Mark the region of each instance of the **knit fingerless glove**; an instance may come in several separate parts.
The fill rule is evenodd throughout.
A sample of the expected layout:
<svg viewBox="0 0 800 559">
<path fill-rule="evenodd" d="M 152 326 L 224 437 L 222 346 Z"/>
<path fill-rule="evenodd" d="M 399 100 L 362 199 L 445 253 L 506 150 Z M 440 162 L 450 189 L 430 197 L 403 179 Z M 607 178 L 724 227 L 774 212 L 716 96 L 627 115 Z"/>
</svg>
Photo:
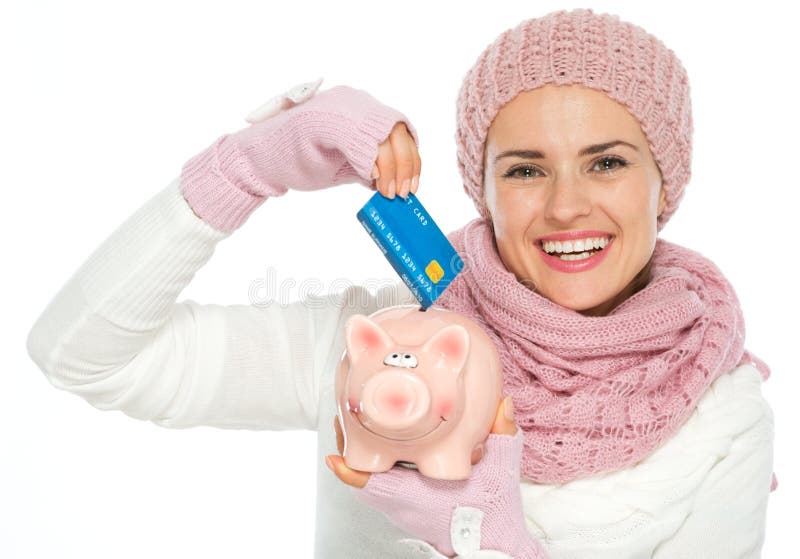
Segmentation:
<svg viewBox="0 0 800 559">
<path fill-rule="evenodd" d="M 476 549 L 501 551 L 514 558 L 529 559 L 546 559 L 546 554 L 540 545 L 527 530 L 522 510 L 520 484 L 520 463 L 524 436 L 521 429 L 514 435 L 490 434 L 485 443 L 484 457 L 473 467 L 471 478 L 464 480 L 439 480 L 426 477 L 417 471 L 397 466 L 386 472 L 372 474 L 363 489 L 350 488 L 357 500 L 385 514 L 395 525 L 430 544 L 446 556 L 466 555 L 472 545 Z M 470 509 L 477 509 L 482 517 L 476 527 Z"/>
<path fill-rule="evenodd" d="M 378 148 L 398 121 L 403 122 L 419 146 L 416 130 L 402 113 L 379 102 L 365 91 L 345 86 L 338 86 L 317 93 L 309 99 L 234 133 L 221 136 L 210 146 L 186 162 L 181 171 L 180 190 L 195 214 L 220 231 L 231 231 L 242 225 L 253 211 L 268 198 L 284 195 L 289 189 L 310 191 L 344 183 L 357 182 L 374 190 L 370 174 L 377 159 Z"/>
</svg>

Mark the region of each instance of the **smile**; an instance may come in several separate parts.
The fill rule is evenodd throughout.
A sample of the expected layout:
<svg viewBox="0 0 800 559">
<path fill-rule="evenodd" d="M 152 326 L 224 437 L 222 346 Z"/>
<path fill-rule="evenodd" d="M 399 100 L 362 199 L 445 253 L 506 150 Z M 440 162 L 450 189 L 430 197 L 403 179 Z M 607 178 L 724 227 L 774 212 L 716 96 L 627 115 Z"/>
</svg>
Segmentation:
<svg viewBox="0 0 800 559">
<path fill-rule="evenodd" d="M 579 238 L 568 240 L 559 241 L 555 240 L 541 240 L 540 244 L 546 253 L 555 255 L 562 254 L 572 256 L 578 256 L 585 251 L 590 254 L 596 251 L 603 249 L 610 241 L 612 237 L 610 234 L 606 236 Z M 576 258 L 565 258 L 569 260 Z"/>
<path fill-rule="evenodd" d="M 415 440 L 423 438 L 429 435 L 437 429 L 446 421 L 447 421 L 444 417 L 440 416 L 441 421 L 434 427 L 427 432 L 422 435 L 408 438 L 396 437 L 390 437 L 376 432 L 372 430 L 363 423 L 360 418 L 358 412 L 351 410 L 351 413 L 362 427 L 371 433 L 377 436 L 391 440 L 400 441 L 404 441 Z"/>
<path fill-rule="evenodd" d="M 596 239 L 592 242 L 585 244 L 581 241 L 570 246 L 556 245 L 550 242 L 540 243 L 535 243 L 544 262 L 553 270 L 566 273 L 574 273 L 586 271 L 594 268 L 602 262 L 615 242 L 615 236 L 608 239 Z M 575 249 L 583 252 L 568 252 Z M 553 251 L 552 256 L 547 250 Z M 563 253 L 565 248 L 568 254 Z"/>
</svg>

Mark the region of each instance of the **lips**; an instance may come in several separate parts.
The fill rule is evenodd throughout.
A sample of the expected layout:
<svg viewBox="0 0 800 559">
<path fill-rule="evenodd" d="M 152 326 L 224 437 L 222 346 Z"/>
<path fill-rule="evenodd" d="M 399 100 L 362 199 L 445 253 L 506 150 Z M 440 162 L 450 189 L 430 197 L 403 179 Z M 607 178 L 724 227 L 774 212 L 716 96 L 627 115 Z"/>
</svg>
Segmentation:
<svg viewBox="0 0 800 559">
<path fill-rule="evenodd" d="M 559 272 L 568 273 L 575 273 L 587 271 L 592 269 L 599 265 L 605 258 L 615 241 L 615 237 L 612 237 L 605 248 L 592 255 L 587 258 L 580 260 L 563 260 L 557 256 L 553 256 L 545 252 L 540 242 L 535 243 L 536 246 L 540 253 L 545 264 L 552 269 Z M 551 240 L 546 238 L 544 240 Z"/>
</svg>

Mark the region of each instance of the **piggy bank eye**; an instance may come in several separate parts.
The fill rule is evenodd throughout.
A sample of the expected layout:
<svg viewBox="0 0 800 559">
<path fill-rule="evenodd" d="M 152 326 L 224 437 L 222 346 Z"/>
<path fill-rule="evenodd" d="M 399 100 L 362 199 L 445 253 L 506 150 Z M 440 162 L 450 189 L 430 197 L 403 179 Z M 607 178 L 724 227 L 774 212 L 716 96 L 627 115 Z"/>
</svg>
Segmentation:
<svg viewBox="0 0 800 559">
<path fill-rule="evenodd" d="M 385 358 L 383 362 L 386 365 L 401 367 L 407 367 L 411 368 L 417 366 L 417 359 L 415 355 L 408 353 L 390 353 Z"/>
<path fill-rule="evenodd" d="M 402 354 L 401 361 L 401 366 L 410 367 L 416 367 L 418 363 L 417 364 L 417 359 L 415 355 L 407 353 Z"/>
<path fill-rule="evenodd" d="M 383 362 L 385 365 L 396 366 L 401 366 L 401 354 L 397 353 L 391 353 L 386 356 Z"/>
</svg>

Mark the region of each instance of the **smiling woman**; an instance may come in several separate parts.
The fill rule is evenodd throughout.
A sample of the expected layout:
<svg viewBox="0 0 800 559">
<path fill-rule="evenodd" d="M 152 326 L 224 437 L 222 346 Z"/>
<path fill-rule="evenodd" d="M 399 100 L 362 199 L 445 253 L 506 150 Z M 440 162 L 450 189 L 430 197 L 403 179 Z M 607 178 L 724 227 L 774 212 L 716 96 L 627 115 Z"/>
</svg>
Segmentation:
<svg viewBox="0 0 800 559">
<path fill-rule="evenodd" d="M 666 206 L 666 193 L 658 167 L 639 123 L 625 107 L 601 92 L 578 85 L 548 85 L 521 93 L 499 111 L 488 131 L 485 152 L 485 199 L 500 256 L 508 271 L 552 301 L 588 316 L 604 316 L 646 284 L 657 234 L 657 220 Z M 543 247 L 542 240 L 553 242 Z M 588 241 L 591 249 L 584 253 Z"/>
<path fill-rule="evenodd" d="M 709 258 L 657 236 L 678 207 L 691 174 L 693 125 L 687 73 L 675 53 L 643 29 L 610 15 L 575 9 L 525 21 L 501 34 L 480 54 L 462 83 L 457 106 L 458 161 L 464 188 L 481 216 L 448 236 L 465 261 L 464 269 L 437 303 L 481 320 L 501 352 L 506 392 L 514 398 L 515 417 L 526 437 L 522 460 L 523 492 L 529 524 L 553 557 L 698 557 L 756 557 L 763 541 L 767 497 L 772 487 L 772 413 L 760 393 L 760 382 L 769 376 L 769 366 L 744 348 L 744 318 L 733 286 Z M 740 376 L 753 391 L 752 447 L 738 455 L 728 445 L 722 462 L 703 464 L 703 456 L 715 456 L 711 439 L 733 441 L 740 432 L 731 416 L 718 420 L 719 433 L 696 429 L 690 419 L 698 407 L 709 410 L 717 388 Z M 554 517 L 554 507 L 541 504 L 545 494 L 549 504 L 563 503 L 563 516 Z M 584 493 L 610 496 L 593 502 L 574 497 Z M 688 510 L 674 500 L 679 493 L 694 504 Z M 747 456 L 755 458 L 750 467 L 731 467 Z M 726 408 L 734 398 L 731 391 L 716 403 Z M 639 480 L 623 488 L 611 479 Z M 685 467 L 699 474 L 690 484 Z M 647 503 L 633 495 L 651 495 Z"/>
<path fill-rule="evenodd" d="M 678 206 L 691 173 L 692 123 L 687 72 L 674 52 L 643 29 L 616 16 L 578 9 L 527 19 L 500 34 L 477 58 L 462 80 L 456 106 L 457 159 L 463 187 L 480 215 L 447 235 L 465 266 L 434 304 L 473 319 L 500 353 L 503 394 L 513 401 L 497 410 L 492 434 L 466 486 L 432 484 L 405 467 L 400 477 L 377 471 L 362 487 L 345 486 L 340 460 L 333 473 L 324 465 L 327 456 L 337 459 L 335 369 L 346 347 L 342 329 L 350 316 L 417 301 L 401 280 L 372 294 L 361 284 L 331 298 L 311 296 L 287 305 L 219 305 L 175 300 L 216 249 L 267 200 L 281 208 L 280 196 L 354 182 L 391 198 L 416 191 L 420 169 L 418 132 L 405 115 L 360 89 L 341 85 L 317 92 L 318 81 L 298 85 L 260 107 L 249 127 L 220 136 L 183 164 L 179 173 L 105 240 L 52 299 L 28 333 L 27 351 L 55 387 L 75 393 L 96 406 L 174 429 L 204 425 L 228 429 L 317 430 L 316 556 L 328 559 L 394 559 L 458 553 L 463 557 L 582 559 L 758 557 L 764 539 L 767 501 L 773 484 L 773 415 L 760 390 L 770 368 L 746 349 L 744 316 L 734 287 L 708 256 L 657 237 Z M 389 365 L 408 365 L 419 352 L 412 347 L 388 358 Z M 281 228 L 271 239 L 275 247 L 298 238 Z M 275 487 L 286 483 L 257 474 L 251 482 Z M 410 550 L 396 540 L 410 536 L 425 539 Z M 265 542 L 285 527 L 267 528 Z M 297 234 L 321 234 L 301 226 Z M 265 493 L 266 503 L 284 505 Z"/>
</svg>

